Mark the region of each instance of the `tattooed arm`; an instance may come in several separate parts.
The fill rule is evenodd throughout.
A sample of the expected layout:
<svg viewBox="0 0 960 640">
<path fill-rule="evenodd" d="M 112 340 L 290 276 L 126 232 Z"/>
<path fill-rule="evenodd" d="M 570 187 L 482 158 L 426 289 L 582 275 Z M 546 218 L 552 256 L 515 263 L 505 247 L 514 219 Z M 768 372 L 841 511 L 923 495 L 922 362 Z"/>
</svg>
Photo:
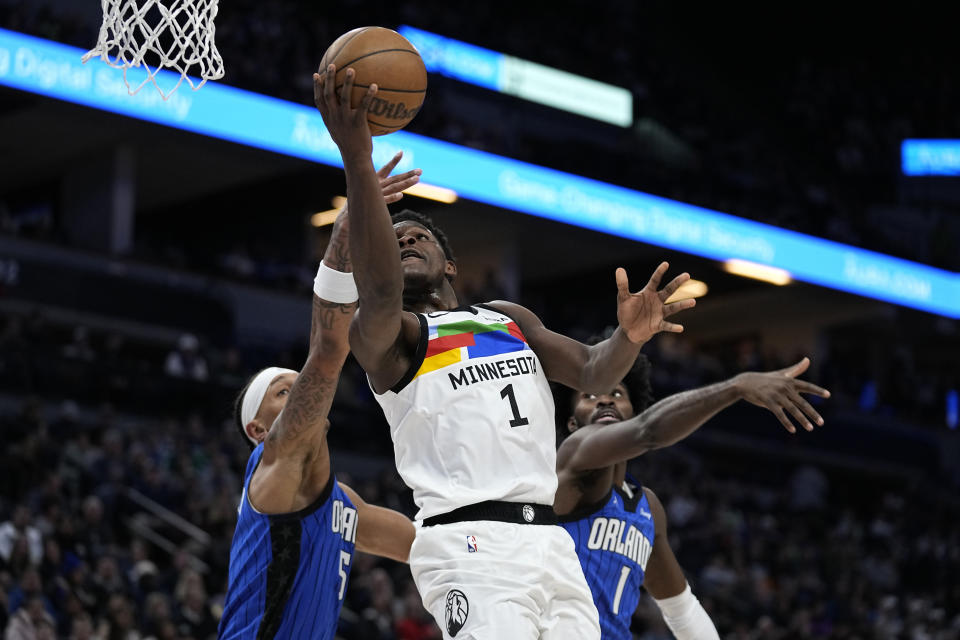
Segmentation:
<svg viewBox="0 0 960 640">
<path fill-rule="evenodd" d="M 357 307 L 357 302 L 343 304 L 331 302 L 314 295 L 309 353 L 306 362 L 291 389 L 289 398 L 267 438 L 267 445 L 297 457 L 308 457 L 311 452 L 298 441 L 316 432 L 325 430 L 327 417 L 341 369 L 349 351 L 348 336 L 349 326 Z M 337 271 L 348 272 L 352 271 L 347 238 L 347 216 L 345 210 L 336 220 L 323 260 L 326 266 Z"/>
<path fill-rule="evenodd" d="M 285 513 L 299 510 L 313 503 L 326 487 L 330 477 L 330 462 L 326 436 L 328 424 L 327 417 L 334 396 L 339 375 L 349 349 L 348 338 L 349 327 L 357 308 L 357 303 L 339 304 L 314 296 L 309 356 L 291 388 L 285 407 L 274 422 L 265 441 L 261 462 L 250 483 L 249 499 L 260 511 L 266 513 Z M 352 272 L 348 238 L 348 216 L 345 208 L 335 221 L 323 262 L 329 268 L 343 272 Z M 384 203 L 396 202 L 403 197 L 403 191 L 419 181 L 419 169 L 390 176 L 403 155 L 399 152 L 376 173 Z"/>
<path fill-rule="evenodd" d="M 291 388 L 284 408 L 272 426 L 264 443 L 264 450 L 260 465 L 251 481 L 250 498 L 256 509 L 266 513 L 284 513 L 302 509 L 314 501 L 327 485 L 330 475 L 330 462 L 326 439 L 328 413 L 332 403 L 341 369 L 349 351 L 348 338 L 349 325 L 357 307 L 357 302 L 343 304 L 331 302 L 314 295 L 309 353 L 302 369 Z M 323 261 L 327 267 L 344 272 L 351 271 L 347 237 L 347 216 L 345 211 L 337 218 Z"/>
</svg>

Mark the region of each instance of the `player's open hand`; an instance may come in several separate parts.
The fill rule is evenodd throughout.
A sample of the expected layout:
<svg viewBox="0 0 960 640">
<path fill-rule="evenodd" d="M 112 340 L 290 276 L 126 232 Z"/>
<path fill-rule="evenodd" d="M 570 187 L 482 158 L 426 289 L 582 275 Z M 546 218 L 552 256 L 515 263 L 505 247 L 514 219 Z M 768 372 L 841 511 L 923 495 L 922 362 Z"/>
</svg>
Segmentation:
<svg viewBox="0 0 960 640">
<path fill-rule="evenodd" d="M 400 200 L 403 196 L 402 192 L 411 187 L 419 182 L 422 171 L 419 169 L 415 169 L 393 176 L 390 175 L 402 158 L 403 152 L 399 150 L 393 157 L 393 158 L 377 171 L 377 173 L 385 202 L 389 204 Z"/>
<path fill-rule="evenodd" d="M 346 69 L 344 82 L 338 93 L 336 89 L 336 65 L 330 64 L 325 70 L 321 69 L 313 75 L 315 103 L 333 140 L 338 146 L 345 161 L 351 155 L 368 157 L 372 152 L 372 139 L 367 122 L 367 112 L 372 101 L 377 92 L 377 84 L 370 84 L 358 108 L 351 107 L 350 101 L 356 72 L 351 68 Z"/>
<path fill-rule="evenodd" d="M 414 169 L 395 176 L 390 175 L 393 170 L 402 158 L 403 152 L 399 150 L 388 162 L 377 171 L 378 178 L 385 203 L 390 204 L 400 200 L 404 196 L 403 192 L 419 182 L 422 169 Z M 346 212 L 347 206 L 345 203 L 342 212 Z"/>
<path fill-rule="evenodd" d="M 734 378 L 734 382 L 742 398 L 758 406 L 764 407 L 773 412 L 789 433 L 796 433 L 796 428 L 786 414 L 789 413 L 795 421 L 809 431 L 814 430 L 814 423 L 821 427 L 825 421 L 800 393 L 810 394 L 825 398 L 830 398 L 830 392 L 809 382 L 796 378 L 808 369 L 810 362 L 809 358 L 804 357 L 801 361 L 789 367 L 776 371 L 762 373 L 756 372 L 748 372 L 740 374 Z"/>
<path fill-rule="evenodd" d="M 667 304 L 666 300 L 685 282 L 690 278 L 689 273 L 683 273 L 676 277 L 662 289 L 658 290 L 662 277 L 670 266 L 666 261 L 659 265 L 644 288 L 636 293 L 630 293 L 626 271 L 622 268 L 617 268 L 616 275 L 618 293 L 617 300 L 618 304 L 617 313 L 620 326 L 630 340 L 637 344 L 642 344 L 661 331 L 683 332 L 683 325 L 666 321 L 665 319 L 683 310 L 694 307 L 697 302 L 693 299 L 683 300 Z"/>
</svg>

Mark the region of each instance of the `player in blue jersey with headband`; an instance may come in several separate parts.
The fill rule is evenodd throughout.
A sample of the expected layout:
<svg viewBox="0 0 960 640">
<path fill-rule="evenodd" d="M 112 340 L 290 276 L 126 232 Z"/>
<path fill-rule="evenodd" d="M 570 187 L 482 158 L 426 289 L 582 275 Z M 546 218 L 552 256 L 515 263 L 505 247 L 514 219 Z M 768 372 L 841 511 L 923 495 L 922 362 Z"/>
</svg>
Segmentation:
<svg viewBox="0 0 960 640">
<path fill-rule="evenodd" d="M 650 406 L 649 362 L 642 354 L 624 380 L 604 395 L 569 392 L 569 398 L 558 398 L 557 409 L 567 408 L 571 414 L 559 430 L 568 435 L 559 446 L 557 458 L 558 486 L 554 507 L 562 524 L 574 539 L 582 567 L 599 613 L 604 640 L 631 640 L 630 621 L 639 600 L 641 584 L 653 596 L 667 624 L 678 640 L 707 640 L 720 638 L 711 620 L 691 590 L 669 545 L 665 510 L 651 489 L 627 483 L 626 462 L 650 450 L 669 446 L 689 435 L 715 414 L 741 399 L 771 410 L 791 434 L 797 430 L 787 416 L 787 412 L 807 431 L 824 421 L 800 393 L 829 397 L 829 391 L 797 378 L 810 366 L 807 358 L 786 369 L 765 373 L 747 372 L 723 382 L 670 396 Z"/>
<path fill-rule="evenodd" d="M 270 638 L 327 640 L 334 637 L 355 549 L 406 562 L 414 535 L 413 523 L 397 512 L 367 504 L 352 490 L 335 479 L 327 443 L 328 415 L 342 366 L 348 352 L 348 327 L 357 307 L 357 291 L 352 279 L 347 238 L 347 215 L 338 216 L 315 283 L 309 356 L 300 372 L 272 367 L 257 373 L 239 395 L 236 408 L 238 428 L 253 449 L 246 469 L 237 525 L 231 547 L 228 588 L 218 635 L 221 640 Z M 402 191 L 418 181 L 418 170 L 388 177 L 400 158 L 400 153 L 378 172 L 385 200 L 397 201 Z"/>
</svg>

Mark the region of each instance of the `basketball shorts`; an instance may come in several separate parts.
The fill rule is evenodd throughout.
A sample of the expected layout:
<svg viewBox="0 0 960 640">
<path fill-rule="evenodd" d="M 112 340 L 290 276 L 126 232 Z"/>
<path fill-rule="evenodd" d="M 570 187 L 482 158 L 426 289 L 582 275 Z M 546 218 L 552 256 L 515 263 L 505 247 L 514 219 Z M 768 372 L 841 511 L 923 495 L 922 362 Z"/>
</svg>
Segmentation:
<svg viewBox="0 0 960 640">
<path fill-rule="evenodd" d="M 536 525 L 491 521 L 466 521 L 419 528 L 409 556 L 411 571 L 426 609 L 434 616 L 446 639 L 465 640 L 598 640 L 600 636 L 598 614 L 581 568 L 572 538 L 562 527 L 555 525 Z"/>
</svg>

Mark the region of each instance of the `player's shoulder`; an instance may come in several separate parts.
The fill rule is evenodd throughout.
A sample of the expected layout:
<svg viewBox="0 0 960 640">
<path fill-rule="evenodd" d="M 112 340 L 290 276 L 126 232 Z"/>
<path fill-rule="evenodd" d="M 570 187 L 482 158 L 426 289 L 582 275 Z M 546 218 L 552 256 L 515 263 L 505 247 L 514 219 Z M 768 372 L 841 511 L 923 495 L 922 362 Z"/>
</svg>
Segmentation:
<svg viewBox="0 0 960 640">
<path fill-rule="evenodd" d="M 474 306 L 490 308 L 505 312 L 508 310 L 518 310 L 530 311 L 518 303 L 500 299 L 480 303 L 474 304 Z"/>
<path fill-rule="evenodd" d="M 476 305 L 476 306 L 493 310 L 507 316 L 521 327 L 537 324 L 542 324 L 539 318 L 532 311 L 517 303 L 503 300 L 496 300 Z"/>
<path fill-rule="evenodd" d="M 665 510 L 661 501 L 654 491 L 645 485 L 642 489 L 643 493 L 647 500 L 654 522 L 658 534 L 666 531 L 667 525 L 667 518 Z"/>
<path fill-rule="evenodd" d="M 248 480 L 253 472 L 258 466 L 263 454 L 264 448 L 264 443 L 260 442 L 252 449 L 245 468 L 244 479 Z"/>
<path fill-rule="evenodd" d="M 358 508 L 366 504 L 356 491 L 341 481 L 336 481 L 336 487 L 339 493 L 346 496 L 353 505 Z"/>
</svg>

